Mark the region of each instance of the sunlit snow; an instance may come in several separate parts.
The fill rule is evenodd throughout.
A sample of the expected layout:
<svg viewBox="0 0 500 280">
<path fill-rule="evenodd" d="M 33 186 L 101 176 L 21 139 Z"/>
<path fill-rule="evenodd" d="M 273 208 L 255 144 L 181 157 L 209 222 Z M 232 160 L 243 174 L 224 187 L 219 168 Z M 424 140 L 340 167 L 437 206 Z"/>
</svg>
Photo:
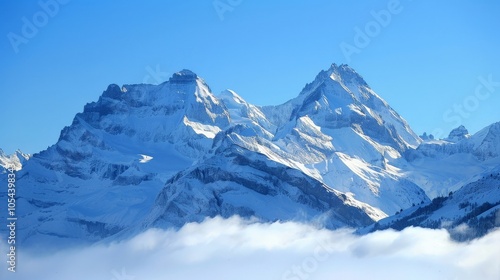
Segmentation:
<svg viewBox="0 0 500 280">
<path fill-rule="evenodd" d="M 141 158 L 142 157 L 139 161 L 141 163 L 146 163 L 152 160 L 153 158 L 152 156 L 144 155 L 145 154 L 140 154 Z"/>
</svg>

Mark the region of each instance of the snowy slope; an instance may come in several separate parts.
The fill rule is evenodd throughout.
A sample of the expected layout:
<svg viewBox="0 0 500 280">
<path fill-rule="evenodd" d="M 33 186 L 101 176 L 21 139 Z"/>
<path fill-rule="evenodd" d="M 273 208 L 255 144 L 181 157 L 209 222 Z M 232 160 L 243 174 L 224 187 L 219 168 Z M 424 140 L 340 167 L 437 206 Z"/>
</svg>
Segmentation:
<svg viewBox="0 0 500 280">
<path fill-rule="evenodd" d="M 500 226 L 500 165 L 492 170 L 483 174 L 479 179 L 464 186 L 457 191 L 449 193 L 448 196 L 435 198 L 429 203 L 425 203 L 421 205 L 417 205 L 398 214 L 382 220 L 375 224 L 360 231 L 365 232 L 387 228 L 402 229 L 408 226 L 418 226 L 430 228 L 444 228 L 448 230 L 453 238 L 460 240 L 467 240 L 485 235 L 489 230 Z"/>
<path fill-rule="evenodd" d="M 266 116 L 261 109 L 254 105 L 248 103 L 235 92 L 231 90 L 226 90 L 217 96 L 224 104 L 228 110 L 230 115 L 232 125 L 245 125 L 249 127 L 253 127 L 261 132 L 260 136 L 268 139 L 273 137 L 273 133 L 276 129 L 276 126 L 269 121 Z"/>
<path fill-rule="evenodd" d="M 470 136 L 464 126 L 454 129 L 446 139 L 427 141 L 423 143 L 416 149 L 410 149 L 404 153 L 405 160 L 401 161 L 397 164 L 404 172 L 407 179 L 417 184 L 426 191 L 429 197 L 433 198 L 439 196 L 447 195 L 450 191 L 455 191 L 468 183 L 472 182 L 481 177 L 483 173 L 488 172 L 500 165 L 500 123 L 495 123 Z"/>
<path fill-rule="evenodd" d="M 144 227 L 181 227 L 184 223 L 193 221 L 200 222 L 207 217 L 221 216 L 226 217 L 237 215 L 247 218 L 255 217 L 263 221 L 291 220 L 300 221 L 315 221 L 329 228 L 336 228 L 345 226 L 356 227 L 373 223 L 372 219 L 366 212 L 378 215 L 377 211 L 368 205 L 359 203 L 348 198 L 342 193 L 333 191 L 323 184 L 307 176 L 297 170 L 280 164 L 262 155 L 234 145 L 224 151 L 220 151 L 217 155 L 204 162 L 178 174 L 169 181 L 157 197 L 153 210 L 145 222 Z"/>
</svg>

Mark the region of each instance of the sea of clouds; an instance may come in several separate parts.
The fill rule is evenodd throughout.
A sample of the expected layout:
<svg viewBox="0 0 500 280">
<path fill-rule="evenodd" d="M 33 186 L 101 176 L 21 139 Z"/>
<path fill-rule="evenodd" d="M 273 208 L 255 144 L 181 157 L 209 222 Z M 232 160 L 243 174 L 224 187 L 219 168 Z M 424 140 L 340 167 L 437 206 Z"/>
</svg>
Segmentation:
<svg viewBox="0 0 500 280">
<path fill-rule="evenodd" d="M 500 279 L 500 228 L 481 238 L 465 243 L 457 243 L 451 240 L 447 231 L 416 228 L 408 228 L 400 232 L 389 230 L 381 231 L 362 236 L 354 235 L 352 230 L 344 229 L 333 231 L 293 222 L 261 223 L 234 217 L 228 219 L 216 218 L 208 219 L 201 223 L 187 224 L 178 231 L 151 229 L 128 240 L 109 244 L 100 244 L 83 248 L 62 250 L 48 254 L 23 252 L 22 248 L 18 249 L 17 269 L 15 273 L 7 271 L 7 263 L 0 272 L 0 279 L 97 280 L 141 280 L 164 279 L 172 280 L 201 279 L 272 279 L 276 280 L 339 279 Z M 3 253 L 7 250 L 4 242 L 0 248 Z"/>
</svg>

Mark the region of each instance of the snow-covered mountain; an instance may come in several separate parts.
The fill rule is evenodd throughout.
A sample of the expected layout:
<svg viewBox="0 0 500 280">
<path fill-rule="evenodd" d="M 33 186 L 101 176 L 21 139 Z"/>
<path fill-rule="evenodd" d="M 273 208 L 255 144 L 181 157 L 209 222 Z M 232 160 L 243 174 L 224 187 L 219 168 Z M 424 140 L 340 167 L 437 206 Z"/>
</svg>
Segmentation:
<svg viewBox="0 0 500 280">
<path fill-rule="evenodd" d="M 229 115 L 224 105 L 213 96 L 205 82 L 190 71 L 184 70 L 173 75 L 170 80 L 160 85 L 110 85 L 97 102 L 88 103 L 82 112 L 76 115 L 71 125 L 63 129 L 57 143 L 33 157 L 18 174 L 18 211 L 26 222 L 21 225 L 19 237 L 36 244 L 38 240 L 62 239 L 66 242 L 95 241 L 129 227 L 148 214 L 156 197 L 168 179 L 176 173 L 189 167 L 205 156 L 212 147 L 213 139 L 216 134 L 229 126 Z"/>
<path fill-rule="evenodd" d="M 480 178 L 462 187 L 457 192 L 450 192 L 447 196 L 434 198 L 431 202 L 421 204 L 402 211 L 395 215 L 380 221 L 362 230 L 362 232 L 392 228 L 400 230 L 408 226 L 417 226 L 429 228 L 444 228 L 448 230 L 453 238 L 457 240 L 467 240 L 484 235 L 494 228 L 500 226 L 500 166 L 492 170 L 482 174 Z"/>
<path fill-rule="evenodd" d="M 261 107 L 250 104 L 231 89 L 215 96 L 203 79 L 188 70 L 182 70 L 160 85 L 110 85 L 97 101 L 85 105 L 83 112 L 76 114 L 72 124 L 64 128 L 57 143 L 24 162 L 17 175 L 18 216 L 25 222 L 19 225 L 18 238 L 27 246 L 35 247 L 50 244 L 66 245 L 122 238 L 151 227 L 178 227 L 188 222 L 201 221 L 206 217 L 239 215 L 264 221 L 289 220 L 315 222 L 330 228 L 367 226 L 401 210 L 431 203 L 430 199 L 445 191 L 456 190 L 499 165 L 499 123 L 470 136 L 464 127 L 454 130 L 448 139 L 423 141 L 412 131 L 407 122 L 370 88 L 361 76 L 348 66 L 333 64 L 328 70 L 320 72 L 312 82 L 306 85 L 297 97 L 281 105 Z M 0 199 L 6 195 L 5 191 L 0 191 Z M 0 162 L 7 157 L 1 153 Z"/>
<path fill-rule="evenodd" d="M 3 150 L 1 148 L 0 151 L 0 165 L 2 172 L 0 173 L 4 173 L 6 168 L 13 167 L 13 169 L 17 171 L 22 169 L 23 164 L 30 159 L 31 155 L 29 154 L 24 153 L 20 150 L 16 150 L 14 154 L 10 155 L 5 154 Z"/>
<path fill-rule="evenodd" d="M 272 159 L 290 167 L 298 169 L 334 189 L 350 195 L 360 201 L 374 206 L 386 215 L 428 199 L 424 192 L 414 183 L 404 178 L 392 162 L 396 162 L 406 150 L 416 147 L 421 141 L 402 118 L 383 100 L 371 90 L 361 76 L 348 66 L 334 64 L 326 71 L 321 71 L 314 80 L 303 89 L 299 96 L 281 105 L 259 108 L 245 102 L 231 90 L 222 94 L 222 99 L 228 108 L 236 126 L 227 132 L 236 144 L 254 151 L 267 154 Z"/>
<path fill-rule="evenodd" d="M 489 172 L 500 165 L 500 121 L 483 129 L 471 136 L 465 127 L 461 126 L 451 131 L 447 138 L 439 140 L 429 140 L 419 145 L 417 149 L 411 149 L 405 152 L 404 156 L 407 161 L 401 161 L 398 166 L 405 172 L 406 178 L 415 183 L 425 190 L 429 197 L 445 196 L 451 191 L 455 191 L 468 183 L 475 181 L 484 175 L 483 173 Z"/>
<path fill-rule="evenodd" d="M 326 225 L 330 227 L 365 225 L 386 216 L 381 210 L 356 199 L 351 193 L 343 193 L 315 178 L 313 172 L 302 163 L 291 159 L 289 152 L 274 143 L 277 126 L 268 120 L 261 109 L 246 102 L 234 92 L 228 91 L 219 99 L 213 95 L 204 81 L 191 71 L 184 70 L 174 74 L 170 80 L 160 85 L 110 85 L 97 102 L 88 103 L 82 112 L 76 115 L 71 125 L 63 129 L 57 143 L 34 156 L 18 174 L 18 212 L 25 222 L 20 227 L 19 236 L 26 244 L 77 243 L 83 241 L 93 242 L 113 235 L 138 225 L 152 226 L 161 224 L 178 226 L 188 221 L 199 220 L 205 216 L 238 214 L 266 220 L 309 219 L 324 217 Z M 213 163 L 234 162 L 205 182 L 196 177 L 198 173 L 213 174 Z M 219 200 L 221 204 L 203 204 L 203 198 L 196 203 L 187 198 L 200 196 L 203 192 L 207 201 Z M 173 206 L 189 210 L 179 216 L 169 211 Z M 276 205 L 276 212 L 268 211 L 259 205 Z M 249 183 L 269 179 L 273 181 L 262 182 L 260 189 Z M 162 197 L 172 197 L 177 197 L 168 204 L 162 204 Z M 226 197 L 237 192 L 240 199 Z M 227 151 L 245 151 L 237 156 Z M 254 205 L 239 205 L 254 200 Z M 163 208 L 161 216 L 153 216 Z"/>
<path fill-rule="evenodd" d="M 415 205 L 377 223 L 362 230 L 364 232 L 388 228 L 401 229 L 407 226 L 418 226 L 432 228 L 445 228 L 450 232 L 452 237 L 458 240 L 466 240 L 484 235 L 490 230 L 500 225 L 500 121 L 483 129 L 471 136 L 465 127 L 461 126 L 451 131 L 447 138 L 440 140 L 429 140 L 423 143 L 415 150 L 408 150 L 405 156 L 409 161 L 403 165 L 408 178 L 421 186 L 434 199 L 430 202 Z"/>
<path fill-rule="evenodd" d="M 370 88 L 360 75 L 347 65 L 333 65 L 326 71 L 321 71 L 312 83 L 306 85 L 298 97 L 280 106 L 263 108 L 267 115 L 279 125 L 273 142 L 287 152 L 288 157 L 304 164 L 317 179 L 338 190 L 350 193 L 359 200 L 376 207 L 388 214 L 395 212 L 398 208 L 405 208 L 428 198 L 418 186 L 402 177 L 393 162 L 402 157 L 402 153 L 408 149 L 417 146 L 421 141 L 411 129 L 405 120 L 398 115 L 393 109 Z"/>
</svg>

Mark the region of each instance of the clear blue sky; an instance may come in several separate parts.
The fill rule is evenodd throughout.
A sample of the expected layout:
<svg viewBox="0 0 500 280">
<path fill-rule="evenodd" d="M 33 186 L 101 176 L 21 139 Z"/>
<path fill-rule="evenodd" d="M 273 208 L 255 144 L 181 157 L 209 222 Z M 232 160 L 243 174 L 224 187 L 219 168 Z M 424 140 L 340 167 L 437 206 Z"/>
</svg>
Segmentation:
<svg viewBox="0 0 500 280">
<path fill-rule="evenodd" d="M 279 104 L 296 96 L 307 82 L 311 81 L 320 70 L 328 68 L 331 63 L 347 63 L 363 76 L 373 89 L 404 117 L 418 134 L 442 129 L 446 134 L 457 124 L 462 122 L 472 133 L 500 119 L 500 86 L 483 87 L 476 95 L 475 90 L 481 84 L 478 77 L 500 82 L 500 17 L 500 1 L 417 1 L 403 0 L 392 3 L 388 1 L 290 1 L 222 0 L 130 1 L 67 0 L 47 11 L 38 3 L 49 3 L 56 0 L 34 1 L 0 1 L 0 68 L 1 102 L 0 147 L 9 153 L 18 148 L 30 153 L 35 153 L 55 143 L 62 128 L 70 124 L 75 114 L 81 111 L 86 103 L 96 101 L 108 84 L 159 83 L 175 72 L 184 68 L 193 70 L 205 79 L 215 93 L 227 88 L 233 89 L 249 102 L 259 105 Z M 387 11 L 392 17 L 377 23 L 373 12 Z M 347 57 L 341 47 L 343 43 L 358 48 L 356 52 Z M 368 36 L 369 42 L 359 40 L 356 27 Z"/>
</svg>

